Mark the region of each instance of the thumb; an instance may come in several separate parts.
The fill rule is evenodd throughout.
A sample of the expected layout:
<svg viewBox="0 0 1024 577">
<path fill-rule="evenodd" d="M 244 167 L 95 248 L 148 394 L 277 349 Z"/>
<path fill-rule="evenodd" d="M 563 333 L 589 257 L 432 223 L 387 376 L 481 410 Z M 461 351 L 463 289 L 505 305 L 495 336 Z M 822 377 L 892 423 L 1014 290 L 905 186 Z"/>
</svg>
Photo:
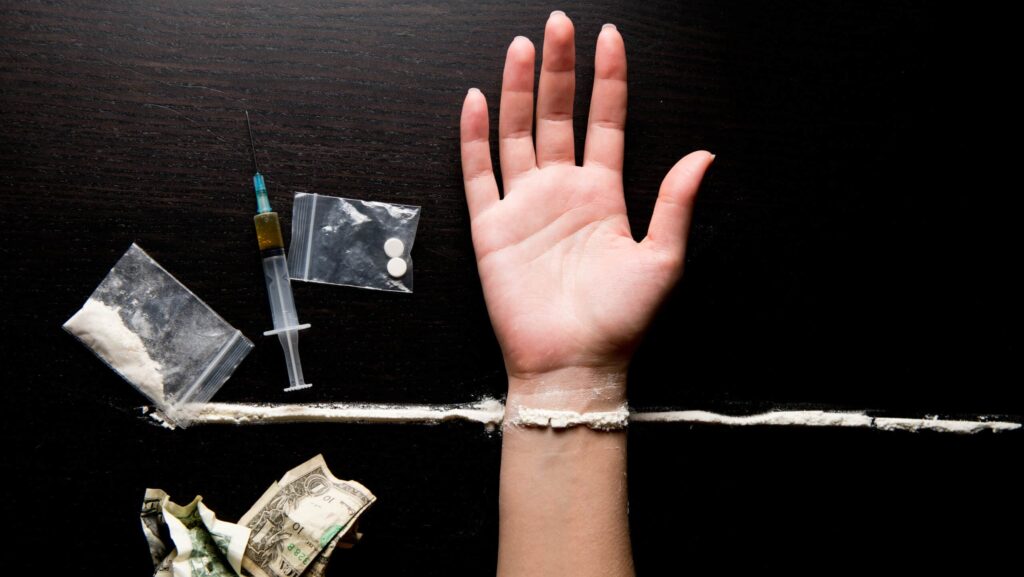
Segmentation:
<svg viewBox="0 0 1024 577">
<path fill-rule="evenodd" d="M 669 253 L 682 260 L 691 220 L 692 212 L 698 189 L 705 172 L 716 156 L 706 151 L 696 151 L 679 160 L 668 173 L 662 182 L 647 235 L 642 244 L 649 245 L 656 250 Z"/>
</svg>

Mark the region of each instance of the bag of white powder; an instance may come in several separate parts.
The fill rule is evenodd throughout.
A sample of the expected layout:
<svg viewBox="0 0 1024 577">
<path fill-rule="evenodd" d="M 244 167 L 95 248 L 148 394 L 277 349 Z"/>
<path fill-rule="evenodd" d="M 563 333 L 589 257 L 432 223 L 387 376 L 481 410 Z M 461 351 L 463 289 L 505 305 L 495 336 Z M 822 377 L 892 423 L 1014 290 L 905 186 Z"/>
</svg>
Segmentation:
<svg viewBox="0 0 1024 577">
<path fill-rule="evenodd" d="M 81 309 L 64 324 L 64 329 L 76 337 L 102 360 L 153 402 L 171 424 L 186 427 L 190 420 L 189 404 L 208 402 L 253 347 L 251 342 L 210 308 L 134 243 L 109 272 Z"/>
</svg>

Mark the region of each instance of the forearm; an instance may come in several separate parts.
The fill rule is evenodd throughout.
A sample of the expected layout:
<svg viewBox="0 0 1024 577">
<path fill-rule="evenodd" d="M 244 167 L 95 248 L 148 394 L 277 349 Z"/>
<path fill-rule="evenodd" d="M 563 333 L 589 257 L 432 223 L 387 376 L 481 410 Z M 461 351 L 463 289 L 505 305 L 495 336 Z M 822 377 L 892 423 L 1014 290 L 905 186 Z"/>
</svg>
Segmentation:
<svg viewBox="0 0 1024 577">
<path fill-rule="evenodd" d="M 500 486 L 500 529 L 498 575 L 503 577 L 555 575 L 559 577 L 584 576 L 633 576 L 633 569 L 627 518 L 626 431 L 604 432 L 581 426 L 565 430 L 519 426 L 513 423 L 519 407 L 587 412 L 615 410 L 625 402 L 624 373 L 598 374 L 573 369 L 535 383 L 511 379 L 504 430 Z"/>
</svg>

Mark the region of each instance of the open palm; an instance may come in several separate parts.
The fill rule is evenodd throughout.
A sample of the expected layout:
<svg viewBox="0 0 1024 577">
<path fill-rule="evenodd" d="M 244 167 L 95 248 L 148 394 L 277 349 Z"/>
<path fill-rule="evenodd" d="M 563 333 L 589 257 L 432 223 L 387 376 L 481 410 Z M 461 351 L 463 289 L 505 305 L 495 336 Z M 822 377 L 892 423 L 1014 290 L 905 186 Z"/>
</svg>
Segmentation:
<svg viewBox="0 0 1024 577">
<path fill-rule="evenodd" d="M 488 309 L 510 376 L 524 378 L 572 367 L 624 370 L 635 346 L 661 301 L 681 274 L 687 234 L 696 190 L 713 156 L 701 150 L 680 160 L 664 179 L 647 235 L 640 243 L 632 238 L 625 207 L 622 174 L 627 87 L 625 50 L 622 37 L 613 26 L 606 26 L 598 36 L 594 85 L 582 167 L 575 164 L 572 112 L 575 84 L 574 26 L 564 14 L 554 13 L 547 23 L 536 109 L 536 144 L 532 135 L 535 49 L 528 39 L 517 36 L 508 49 L 501 97 L 499 131 L 504 198 L 500 198 L 490 155 L 487 105 L 483 95 L 473 88 L 466 97 L 461 118 L 462 164 L 478 267 Z"/>
</svg>

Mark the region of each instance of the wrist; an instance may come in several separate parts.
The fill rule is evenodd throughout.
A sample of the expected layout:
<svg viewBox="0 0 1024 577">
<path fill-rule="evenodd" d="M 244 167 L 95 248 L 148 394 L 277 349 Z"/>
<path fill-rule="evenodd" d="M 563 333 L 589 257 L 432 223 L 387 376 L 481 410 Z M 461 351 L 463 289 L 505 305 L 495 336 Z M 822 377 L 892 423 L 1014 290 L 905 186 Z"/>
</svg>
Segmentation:
<svg viewBox="0 0 1024 577">
<path fill-rule="evenodd" d="M 595 412 L 612 411 L 626 404 L 626 387 L 627 373 L 625 365 L 611 367 L 570 367 L 539 373 L 525 375 L 509 374 L 508 387 L 507 410 L 516 411 L 519 407 L 583 412 Z"/>
</svg>

